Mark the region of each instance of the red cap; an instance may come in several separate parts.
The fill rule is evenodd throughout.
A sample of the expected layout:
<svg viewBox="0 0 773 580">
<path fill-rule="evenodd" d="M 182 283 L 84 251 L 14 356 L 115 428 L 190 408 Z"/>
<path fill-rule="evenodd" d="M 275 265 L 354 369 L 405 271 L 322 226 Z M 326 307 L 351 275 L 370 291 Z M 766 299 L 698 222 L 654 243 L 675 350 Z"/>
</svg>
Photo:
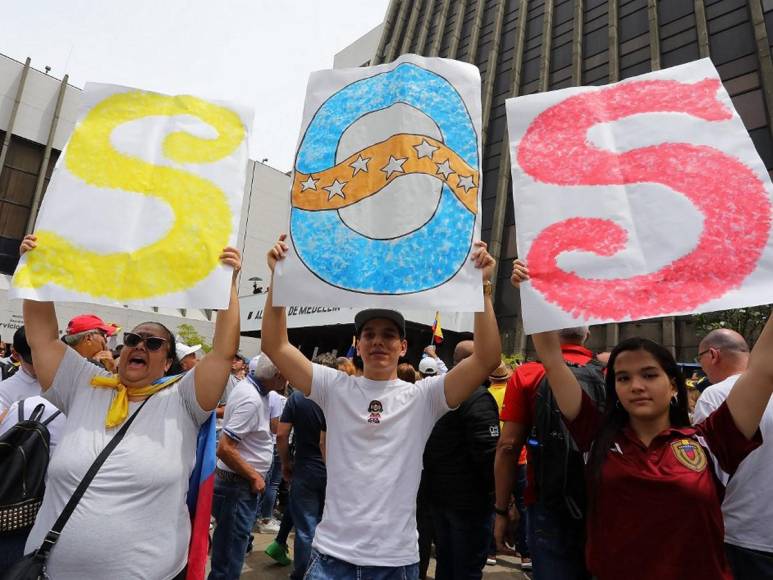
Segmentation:
<svg viewBox="0 0 773 580">
<path fill-rule="evenodd" d="M 66 335 L 71 335 L 94 330 L 103 330 L 108 336 L 112 336 L 118 330 L 118 326 L 106 324 L 99 316 L 91 314 L 83 314 L 76 317 L 69 321 L 66 331 Z"/>
</svg>

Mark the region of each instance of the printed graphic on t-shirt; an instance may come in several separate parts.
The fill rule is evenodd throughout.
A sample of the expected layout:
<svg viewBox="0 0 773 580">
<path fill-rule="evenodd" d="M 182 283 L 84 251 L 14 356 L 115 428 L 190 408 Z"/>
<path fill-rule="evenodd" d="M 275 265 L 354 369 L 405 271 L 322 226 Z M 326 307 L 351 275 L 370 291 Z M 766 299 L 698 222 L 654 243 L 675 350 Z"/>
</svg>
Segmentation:
<svg viewBox="0 0 773 580">
<path fill-rule="evenodd" d="M 383 411 L 383 407 L 381 402 L 377 400 L 374 400 L 369 403 L 368 411 L 370 414 L 368 418 L 368 423 L 372 423 L 376 424 L 380 423 L 381 412 Z"/>
<path fill-rule="evenodd" d="M 707 462 L 705 453 L 700 445 L 689 439 L 682 439 L 671 443 L 671 447 L 674 454 L 678 461 L 685 466 L 697 472 L 701 472 L 705 469 Z"/>
</svg>

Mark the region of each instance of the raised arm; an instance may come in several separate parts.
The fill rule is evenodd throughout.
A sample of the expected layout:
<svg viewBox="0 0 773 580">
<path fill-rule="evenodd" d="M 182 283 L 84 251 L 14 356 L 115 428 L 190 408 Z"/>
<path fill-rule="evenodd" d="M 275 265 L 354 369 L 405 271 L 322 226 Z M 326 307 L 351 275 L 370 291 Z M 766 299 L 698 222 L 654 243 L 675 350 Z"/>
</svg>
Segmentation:
<svg viewBox="0 0 773 580">
<path fill-rule="evenodd" d="M 444 389 L 447 403 L 452 408 L 457 406 L 466 400 L 476 388 L 484 382 L 488 376 L 501 362 L 501 344 L 498 326 L 494 312 L 491 294 L 484 292 L 484 310 L 474 314 L 474 349 L 473 354 L 462 361 L 445 375 Z M 480 269 L 484 285 L 490 285 L 496 263 L 492 256 L 488 253 L 484 242 L 478 241 L 471 257 L 475 264 L 476 268 Z"/>
<path fill-rule="evenodd" d="M 287 330 L 286 308 L 273 306 L 273 273 L 277 261 L 285 258 L 289 248 L 285 242 L 286 234 L 282 234 L 277 242 L 270 250 L 267 255 L 267 263 L 272 274 L 272 278 L 264 307 L 261 334 L 261 349 L 270 359 L 292 386 L 308 396 L 311 392 L 312 376 L 312 363 L 295 347 L 289 342 Z"/>
<path fill-rule="evenodd" d="M 46 391 L 52 384 L 60 364 L 68 347 L 59 340 L 59 332 L 55 309 L 53 302 L 42 302 L 25 299 L 23 303 L 23 315 L 27 342 L 31 349 L 33 361 L 38 380 L 43 390 Z M 33 250 L 36 246 L 37 237 L 33 235 L 28 235 L 23 239 L 20 249 L 20 255 Z"/>
<path fill-rule="evenodd" d="M 575 419 L 579 413 L 582 399 L 582 388 L 564 360 L 558 335 L 556 331 L 533 334 L 532 339 L 540 361 L 545 368 L 548 381 L 559 409 L 565 418 L 571 421 Z M 519 260 L 514 260 L 511 278 L 512 285 L 519 288 L 521 283 L 529 279 L 528 269 L 524 263 Z"/>
<path fill-rule="evenodd" d="M 228 309 L 217 312 L 212 348 L 195 367 L 194 372 L 195 387 L 197 401 L 203 410 L 214 410 L 221 398 L 229 377 L 232 360 L 238 350 L 240 337 L 240 315 L 237 288 L 237 276 L 241 266 L 240 252 L 236 248 L 226 247 L 220 257 L 222 263 L 233 268 L 229 304 Z"/>
<path fill-rule="evenodd" d="M 773 392 L 773 316 L 767 322 L 751 353 L 747 370 L 740 376 L 727 397 L 727 405 L 738 429 L 748 438 L 752 438 L 759 426 L 760 421 Z"/>
</svg>

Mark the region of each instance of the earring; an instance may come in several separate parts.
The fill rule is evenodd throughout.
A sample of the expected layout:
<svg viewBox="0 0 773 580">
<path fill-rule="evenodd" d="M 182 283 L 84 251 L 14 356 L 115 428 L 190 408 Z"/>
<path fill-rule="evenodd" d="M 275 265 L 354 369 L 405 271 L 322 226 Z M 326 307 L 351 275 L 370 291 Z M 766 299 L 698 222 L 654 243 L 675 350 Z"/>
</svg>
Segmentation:
<svg viewBox="0 0 773 580">
<path fill-rule="evenodd" d="M 622 407 L 619 398 L 615 403 L 615 407 L 616 409 L 620 409 Z"/>
<path fill-rule="evenodd" d="M 678 406 L 678 394 L 676 394 L 671 398 L 670 405 L 674 407 Z"/>
</svg>

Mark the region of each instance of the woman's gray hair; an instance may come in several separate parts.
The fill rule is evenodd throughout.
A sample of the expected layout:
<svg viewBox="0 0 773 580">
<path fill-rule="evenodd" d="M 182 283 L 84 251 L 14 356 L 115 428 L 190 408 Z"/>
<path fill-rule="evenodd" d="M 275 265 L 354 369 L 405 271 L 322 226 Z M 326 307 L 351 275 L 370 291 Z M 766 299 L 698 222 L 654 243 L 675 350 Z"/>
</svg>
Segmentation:
<svg viewBox="0 0 773 580">
<path fill-rule="evenodd" d="M 262 381 L 270 380 L 278 373 L 278 369 L 269 358 L 266 354 L 259 354 L 258 356 L 254 357 L 250 363 L 250 371 L 257 380 Z"/>
</svg>

